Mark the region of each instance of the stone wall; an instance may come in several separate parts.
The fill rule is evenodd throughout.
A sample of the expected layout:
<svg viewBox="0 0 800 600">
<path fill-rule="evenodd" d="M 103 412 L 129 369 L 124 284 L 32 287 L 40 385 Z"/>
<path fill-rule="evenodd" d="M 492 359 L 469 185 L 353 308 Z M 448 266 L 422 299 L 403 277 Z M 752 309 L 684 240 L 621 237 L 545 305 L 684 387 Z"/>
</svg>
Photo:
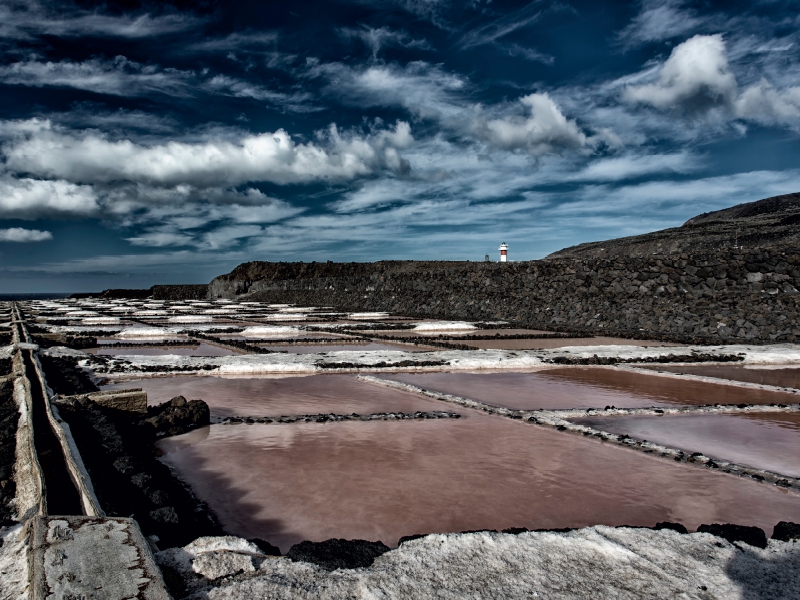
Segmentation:
<svg viewBox="0 0 800 600">
<path fill-rule="evenodd" d="M 515 263 L 419 262 L 340 263 L 248 263 L 210 282 L 209 298 L 244 298 L 279 303 L 336 307 L 341 310 L 385 311 L 415 316 L 475 320 L 505 320 L 534 328 L 676 341 L 717 343 L 738 340 L 759 343 L 800 341 L 800 252 L 728 249 L 712 253 L 624 258 L 556 259 Z M 277 278 L 287 272 L 295 276 L 290 279 Z"/>
</svg>

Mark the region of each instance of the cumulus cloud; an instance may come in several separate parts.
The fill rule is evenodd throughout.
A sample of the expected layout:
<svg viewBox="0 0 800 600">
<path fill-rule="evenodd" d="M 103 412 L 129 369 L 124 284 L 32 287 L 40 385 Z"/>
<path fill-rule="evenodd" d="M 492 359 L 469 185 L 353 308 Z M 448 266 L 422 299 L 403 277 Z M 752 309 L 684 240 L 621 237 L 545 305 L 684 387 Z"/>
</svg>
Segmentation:
<svg viewBox="0 0 800 600">
<path fill-rule="evenodd" d="M 479 136 L 492 146 L 505 150 L 522 150 L 534 156 L 539 156 L 567 149 L 577 149 L 586 145 L 588 139 L 574 120 L 567 119 L 557 104 L 548 94 L 536 93 L 522 97 L 519 101 L 530 110 L 529 117 L 512 116 L 489 120 L 476 124 L 476 131 Z"/>
<path fill-rule="evenodd" d="M 52 233 L 48 231 L 35 230 L 20 228 L 9 228 L 7 229 L 0 229 L 0 242 L 9 242 L 24 243 L 48 241 L 53 239 Z"/>
<path fill-rule="evenodd" d="M 318 143 L 297 143 L 283 128 L 273 132 L 243 135 L 236 140 L 215 139 L 194 143 L 172 141 L 160 144 L 145 145 L 126 140 L 110 140 L 92 131 L 77 133 L 56 128 L 46 121 L 39 122 L 17 126 L 17 137 L 3 146 L 6 168 L 40 177 L 90 183 L 130 182 L 163 186 L 189 185 L 196 187 L 234 186 L 252 181 L 285 184 L 346 180 L 369 175 L 381 170 L 404 172 L 410 167 L 399 155 L 398 148 L 413 141 L 408 124 L 400 121 L 392 129 L 373 132 L 365 136 L 352 132 L 342 132 L 333 125 L 325 132 L 320 133 Z"/>
<path fill-rule="evenodd" d="M 0 217 L 7 218 L 33 219 L 47 215 L 77 215 L 90 216 L 96 214 L 99 208 L 98 199 L 93 188 L 87 185 L 79 185 L 63 180 L 42 180 L 27 178 L 17 178 L 6 175 L 0 178 Z"/>
<path fill-rule="evenodd" d="M 729 69 L 725 45 L 722 36 L 718 35 L 697 35 L 675 47 L 670 56 L 658 71 L 656 82 L 640 85 L 631 85 L 624 90 L 623 96 L 628 102 L 646 104 L 659 109 L 680 109 L 689 112 L 705 111 L 717 107 L 729 108 L 733 105 L 737 91 L 736 79 Z"/>
<path fill-rule="evenodd" d="M 800 127 L 800 86 L 790 87 L 784 90 L 779 90 L 763 79 L 761 82 L 746 89 L 736 101 L 736 114 L 741 118 L 754 121 L 766 125 L 788 125 L 796 128 Z"/>
</svg>

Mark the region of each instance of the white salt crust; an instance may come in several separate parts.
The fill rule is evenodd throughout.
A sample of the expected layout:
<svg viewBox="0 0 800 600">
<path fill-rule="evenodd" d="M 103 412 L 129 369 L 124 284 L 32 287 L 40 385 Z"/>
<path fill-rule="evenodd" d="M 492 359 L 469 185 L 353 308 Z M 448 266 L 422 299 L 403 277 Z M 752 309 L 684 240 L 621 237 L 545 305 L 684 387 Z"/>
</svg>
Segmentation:
<svg viewBox="0 0 800 600">
<path fill-rule="evenodd" d="M 368 568 L 326 571 L 311 564 L 281 558 L 261 557 L 251 551 L 221 550 L 212 546 L 212 537 L 199 540 L 182 549 L 170 549 L 156 554 L 156 561 L 177 571 L 184 579 L 193 600 L 230 600 L 246 598 L 297 599 L 375 599 L 382 598 L 446 599 L 479 598 L 527 599 L 532 598 L 699 599 L 800 598 L 800 543 L 770 541 L 766 550 L 739 543 L 735 545 L 713 535 L 700 533 L 682 535 L 674 531 L 598 526 L 565 533 L 531 532 L 516 535 L 488 532 L 465 534 L 434 534 L 408 542 L 381 556 Z"/>
</svg>

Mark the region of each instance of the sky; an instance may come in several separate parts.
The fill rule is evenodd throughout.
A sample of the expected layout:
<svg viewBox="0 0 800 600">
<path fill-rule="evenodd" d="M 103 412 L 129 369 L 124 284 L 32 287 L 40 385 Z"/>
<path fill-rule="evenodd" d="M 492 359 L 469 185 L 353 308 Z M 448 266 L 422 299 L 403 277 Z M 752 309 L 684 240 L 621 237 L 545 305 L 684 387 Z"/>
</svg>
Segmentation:
<svg viewBox="0 0 800 600">
<path fill-rule="evenodd" d="M 0 0 L 0 292 L 93 292 L 107 288 L 205 282 L 245 261 L 366 261 L 396 259 L 497 260 L 499 243 L 508 242 L 510 260 L 538 259 L 566 246 L 677 226 L 696 214 L 800 189 L 800 13 L 797 0 L 658 1 L 354 0 L 113 2 Z"/>
</svg>

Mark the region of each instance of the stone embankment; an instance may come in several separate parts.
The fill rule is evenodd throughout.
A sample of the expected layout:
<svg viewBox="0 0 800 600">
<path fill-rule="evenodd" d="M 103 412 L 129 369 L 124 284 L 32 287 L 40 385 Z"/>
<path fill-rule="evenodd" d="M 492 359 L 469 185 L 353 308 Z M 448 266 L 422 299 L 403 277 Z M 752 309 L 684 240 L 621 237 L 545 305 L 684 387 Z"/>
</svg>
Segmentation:
<svg viewBox="0 0 800 600">
<path fill-rule="evenodd" d="M 719 343 L 745 340 L 749 343 L 795 342 L 800 339 L 800 294 L 800 251 L 726 249 L 714 252 L 638 257 L 556 259 L 511 263 L 431 262 L 400 261 L 369 263 L 246 263 L 212 281 L 207 288 L 207 298 L 234 298 L 303 305 L 331 306 L 344 311 L 381 311 L 414 316 L 482 321 L 503 320 L 532 328 L 692 343 Z M 157 298 L 183 299 L 197 293 L 195 285 L 184 294 L 182 286 L 154 287 Z"/>
</svg>

